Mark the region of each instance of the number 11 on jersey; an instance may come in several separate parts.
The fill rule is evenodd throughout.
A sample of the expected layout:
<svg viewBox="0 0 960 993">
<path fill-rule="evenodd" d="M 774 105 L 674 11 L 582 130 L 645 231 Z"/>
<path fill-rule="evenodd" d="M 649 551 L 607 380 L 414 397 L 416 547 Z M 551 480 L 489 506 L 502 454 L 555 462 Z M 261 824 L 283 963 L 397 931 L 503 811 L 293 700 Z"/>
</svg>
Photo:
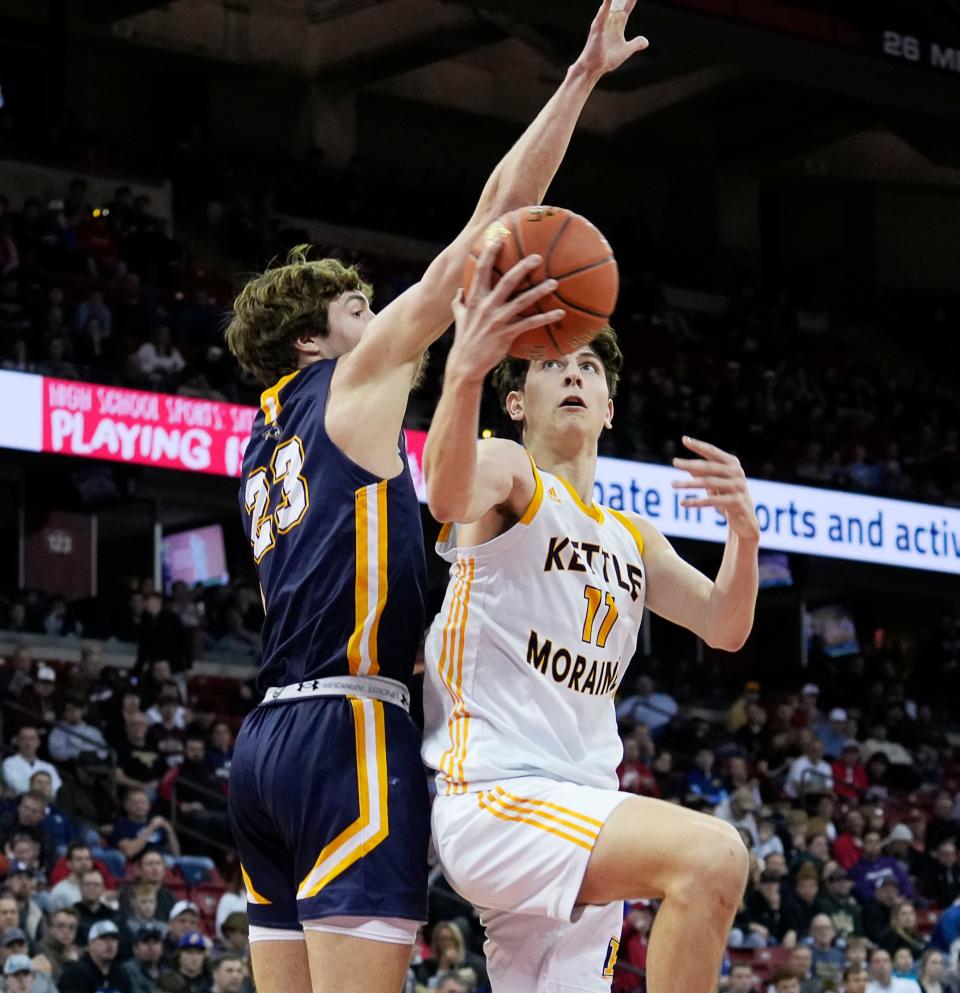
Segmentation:
<svg viewBox="0 0 960 993">
<path fill-rule="evenodd" d="M 601 607 L 606 606 L 606 612 L 600 625 L 596 642 L 597 646 L 601 648 L 605 647 L 608 637 L 618 617 L 618 613 L 614 597 L 609 591 L 605 593 L 598 588 L 587 585 L 584 590 L 584 597 L 587 602 L 587 606 L 582 633 L 582 641 L 589 644 L 593 643 L 593 633 L 596 619 Z"/>
</svg>

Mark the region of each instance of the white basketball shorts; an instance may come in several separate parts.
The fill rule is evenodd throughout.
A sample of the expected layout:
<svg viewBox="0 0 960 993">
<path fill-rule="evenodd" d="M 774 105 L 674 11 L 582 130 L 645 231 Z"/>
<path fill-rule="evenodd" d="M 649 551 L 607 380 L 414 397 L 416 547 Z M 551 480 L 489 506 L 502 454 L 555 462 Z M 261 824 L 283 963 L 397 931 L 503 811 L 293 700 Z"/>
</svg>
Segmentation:
<svg viewBox="0 0 960 993">
<path fill-rule="evenodd" d="M 623 921 L 623 906 L 620 902 L 592 907 L 575 906 L 593 847 L 605 820 L 629 795 L 537 777 L 506 780 L 486 790 L 436 798 L 433 809 L 433 833 L 440 861 L 450 885 L 476 907 L 487 930 L 487 966 L 495 993 L 605 993 L 610 987 Z"/>
</svg>

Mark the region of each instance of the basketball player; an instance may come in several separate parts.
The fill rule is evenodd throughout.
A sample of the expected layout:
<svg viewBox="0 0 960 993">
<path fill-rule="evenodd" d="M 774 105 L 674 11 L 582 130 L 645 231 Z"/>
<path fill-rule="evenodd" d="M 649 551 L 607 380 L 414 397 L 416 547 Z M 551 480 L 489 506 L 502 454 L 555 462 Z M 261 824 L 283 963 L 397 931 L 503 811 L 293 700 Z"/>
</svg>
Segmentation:
<svg viewBox="0 0 960 993">
<path fill-rule="evenodd" d="M 644 605 L 726 651 L 740 648 L 751 629 L 758 584 L 758 522 L 738 460 L 707 443 L 683 439 L 701 459 L 674 463 L 691 475 L 673 485 L 706 491 L 685 499 L 686 506 L 715 508 L 727 518 L 728 537 L 720 571 L 713 582 L 679 558 L 662 534 L 645 519 L 597 505 L 592 499 L 599 437 L 611 425 L 621 354 L 611 329 L 571 355 L 547 361 L 503 360 L 494 378 L 508 415 L 522 427 L 523 446 L 502 438 L 476 443 L 482 382 L 524 326 L 508 302 L 510 286 L 488 290 L 495 245 L 485 251 L 468 299 L 455 301 L 456 336 L 447 360 L 442 394 L 429 431 L 424 464 L 431 510 L 445 525 L 437 549 L 453 565 L 444 608 L 428 634 L 423 756 L 438 773 L 432 828 L 441 863 L 452 886 L 476 906 L 486 927 L 488 967 L 495 993 L 563 993 L 610 990 L 626 898 L 662 899 L 652 932 L 647 964 L 649 993 L 713 993 L 726 939 L 746 881 L 748 856 L 736 830 L 720 820 L 652 799 L 619 793 L 615 771 L 622 755 L 612 698 L 634 652 Z M 547 293 L 557 284 L 547 280 L 536 292 Z"/>
<path fill-rule="evenodd" d="M 633 2 L 605 0 L 591 27 L 583 52 L 552 99 L 492 174 L 469 223 L 417 284 L 375 316 L 370 307 L 370 289 L 355 270 L 330 259 L 310 263 L 303 252 L 251 281 L 237 298 L 226 340 L 242 365 L 267 384 L 244 461 L 240 503 L 264 595 L 263 661 L 256 680 L 264 701 L 247 718 L 237 740 L 230 780 L 230 815 L 247 889 L 253 964 L 258 993 L 396 993 L 401 988 L 415 934 L 426 910 L 427 795 L 407 687 L 424 624 L 425 563 L 418 505 L 400 432 L 408 394 L 424 351 L 451 323 L 451 301 L 472 242 L 503 212 L 540 200 L 561 161 L 579 114 L 598 79 L 647 45 L 643 38 L 627 41 L 623 32 Z M 524 323 L 532 329 L 553 319 L 547 314 Z"/>
</svg>

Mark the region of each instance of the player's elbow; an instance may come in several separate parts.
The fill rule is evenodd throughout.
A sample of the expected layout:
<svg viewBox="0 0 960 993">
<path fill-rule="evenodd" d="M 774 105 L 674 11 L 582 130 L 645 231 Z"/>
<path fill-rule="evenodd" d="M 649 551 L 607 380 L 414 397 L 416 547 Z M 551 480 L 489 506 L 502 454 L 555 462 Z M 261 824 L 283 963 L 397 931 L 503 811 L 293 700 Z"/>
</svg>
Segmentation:
<svg viewBox="0 0 960 993">
<path fill-rule="evenodd" d="M 457 499 L 455 494 L 451 494 L 448 489 L 437 486 L 431 486 L 428 478 L 427 485 L 427 503 L 429 511 L 436 521 L 442 524 L 460 520 L 463 515 L 465 508 L 462 500 Z"/>
<path fill-rule="evenodd" d="M 749 637 L 751 626 L 741 629 L 731 629 L 709 632 L 705 640 L 710 648 L 731 653 L 737 652 L 743 648 Z"/>
</svg>

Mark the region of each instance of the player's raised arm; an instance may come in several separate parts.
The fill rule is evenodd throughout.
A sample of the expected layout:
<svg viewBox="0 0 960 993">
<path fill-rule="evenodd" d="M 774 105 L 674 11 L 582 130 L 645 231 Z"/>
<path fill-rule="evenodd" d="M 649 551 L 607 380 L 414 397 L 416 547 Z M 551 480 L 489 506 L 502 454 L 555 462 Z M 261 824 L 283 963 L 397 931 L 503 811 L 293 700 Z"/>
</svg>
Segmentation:
<svg viewBox="0 0 960 993">
<path fill-rule="evenodd" d="M 684 498 L 683 505 L 692 508 L 714 508 L 728 520 L 728 535 L 721 566 L 713 582 L 679 557 L 665 537 L 648 521 L 636 519 L 644 538 L 644 563 L 648 578 L 648 606 L 657 614 L 692 631 L 712 647 L 733 651 L 742 647 L 752 628 L 758 588 L 758 566 L 759 526 L 744 471 L 735 457 L 708 443 L 684 436 L 684 445 L 702 458 L 698 459 L 674 459 L 674 466 L 689 473 L 689 478 L 676 480 L 673 485 L 675 489 L 704 490 L 704 495 Z"/>
<path fill-rule="evenodd" d="M 604 0 L 591 26 L 583 52 L 568 71 L 562 85 L 491 174 L 481 194 L 475 212 L 457 238 L 430 265 L 421 281 L 379 313 L 350 357 L 350 379 L 363 381 L 418 360 L 423 351 L 450 325 L 450 301 L 461 281 L 462 268 L 473 242 L 492 221 L 514 208 L 540 203 L 562 161 L 584 105 L 599 80 L 649 44 L 643 36 L 627 41 L 624 30 L 636 0 Z"/>
<path fill-rule="evenodd" d="M 505 355 L 512 342 L 521 334 L 563 319 L 562 309 L 522 318 L 521 313 L 556 287 L 555 280 L 547 280 L 510 300 L 511 295 L 541 260 L 536 254 L 520 261 L 490 290 L 492 265 L 500 246 L 498 241 L 491 241 L 481 258 L 467 299 L 458 293 L 453 305 L 456 322 L 454 341 L 446 362 L 442 393 L 429 430 L 424 455 L 424 469 L 429 507 L 437 521 L 473 522 L 495 507 L 507 506 L 520 514 L 530 501 L 535 485 L 528 457 L 520 445 L 498 438 L 478 444 L 480 403 L 484 379 Z"/>
</svg>

